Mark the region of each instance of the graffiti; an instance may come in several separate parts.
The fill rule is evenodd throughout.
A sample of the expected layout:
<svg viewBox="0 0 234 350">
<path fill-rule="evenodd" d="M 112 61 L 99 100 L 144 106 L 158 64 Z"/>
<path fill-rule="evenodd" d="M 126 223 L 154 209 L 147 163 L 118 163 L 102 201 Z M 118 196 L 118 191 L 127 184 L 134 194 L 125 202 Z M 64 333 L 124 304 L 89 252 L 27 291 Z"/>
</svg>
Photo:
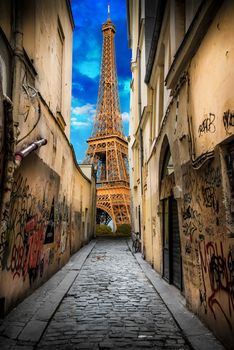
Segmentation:
<svg viewBox="0 0 234 350">
<path fill-rule="evenodd" d="M 45 225 L 43 221 L 39 220 L 37 216 L 32 217 L 27 223 L 25 227 L 25 236 L 27 240 L 26 245 L 26 254 L 24 263 L 23 268 L 23 276 L 26 276 L 27 272 L 29 275 L 30 285 L 36 279 L 39 268 L 41 275 L 43 271 L 43 263 L 44 261 L 41 256 L 42 251 L 43 247 L 44 237 L 44 231 Z"/>
<path fill-rule="evenodd" d="M 221 176 L 220 169 L 219 167 L 215 168 L 210 165 L 212 164 L 209 164 L 204 171 L 203 181 L 206 185 L 219 187 L 221 184 Z"/>
<path fill-rule="evenodd" d="M 57 247 L 60 248 L 60 251 L 62 255 L 65 251 L 67 246 L 67 234 L 69 227 L 69 217 L 70 215 L 68 205 L 66 204 L 65 197 L 63 197 L 63 201 L 58 203 L 57 207 L 55 209 L 55 221 L 59 229 L 60 234 L 60 238 L 61 239 L 57 240 Z"/>
<path fill-rule="evenodd" d="M 4 231 L 0 234 L 0 269 L 2 269 L 5 264 L 5 253 L 7 249 L 7 243 L 6 232 Z M 4 230 L 4 228 L 2 229 Z"/>
<path fill-rule="evenodd" d="M 234 192 L 234 150 L 230 149 L 228 150 L 229 154 L 226 155 L 225 158 L 226 165 L 228 178 L 230 183 L 231 191 Z"/>
<path fill-rule="evenodd" d="M 14 244 L 12 250 L 10 265 L 9 265 L 8 269 L 10 269 L 13 274 L 13 279 L 17 276 L 19 277 L 21 273 L 23 263 L 24 253 L 24 243 L 21 234 L 18 233 L 14 242 Z"/>
<path fill-rule="evenodd" d="M 200 241 L 196 239 L 195 242 L 195 248 L 194 250 L 195 254 L 194 259 L 196 266 L 196 275 L 198 280 L 199 294 L 199 298 L 201 307 L 203 307 L 205 315 L 206 313 L 207 315 L 207 302 L 206 291 L 203 285 L 203 281 L 200 263 L 199 243 L 199 242 Z M 200 233 L 199 237 L 202 242 L 204 238 L 204 237 Z"/>
<path fill-rule="evenodd" d="M 203 241 L 199 243 L 199 251 L 201 264 L 202 278 L 204 290 L 203 297 L 208 298 L 207 304 L 215 319 L 216 319 L 217 308 L 221 311 L 228 325 L 232 330 L 232 323 L 230 320 L 234 311 L 234 254 L 231 248 L 225 257 L 224 255 L 222 242 L 218 245 L 217 243 L 211 242 L 206 243 Z"/>
<path fill-rule="evenodd" d="M 45 239 L 44 244 L 51 243 L 54 241 L 54 199 L 53 197 L 49 219 L 48 225 L 47 226 L 45 235 Z"/>
<path fill-rule="evenodd" d="M 203 187 L 202 185 L 202 193 L 204 201 L 204 205 L 207 207 L 212 208 L 218 215 L 219 211 L 219 203 L 217 199 L 216 200 L 215 188 L 213 187 Z"/>
<path fill-rule="evenodd" d="M 203 185 L 202 183 L 201 189 L 203 200 L 203 204 L 206 208 L 210 208 L 213 210 L 214 214 L 219 214 L 219 202 L 217 198 L 216 191 L 217 188 L 220 187 L 221 183 L 221 175 L 220 170 L 217 166 L 217 168 L 212 167 L 210 163 L 205 169 L 204 172 L 202 179 Z M 219 221 L 217 217 L 216 220 L 216 224 L 219 225 Z"/>
<path fill-rule="evenodd" d="M 188 239 L 185 243 L 185 254 L 191 254 L 192 250 L 192 245 L 190 241 Z"/>
<path fill-rule="evenodd" d="M 184 203 L 189 204 L 191 203 L 192 199 L 192 194 L 190 193 L 185 193 L 184 196 Z"/>
<path fill-rule="evenodd" d="M 203 135 L 202 134 L 210 132 L 210 133 L 214 133 L 216 130 L 216 128 L 214 124 L 215 118 L 215 114 L 211 113 L 209 113 L 209 116 L 203 120 L 202 124 L 200 124 L 198 129 L 199 137 Z"/>
<path fill-rule="evenodd" d="M 225 130 L 227 134 L 231 134 L 229 130 L 230 130 L 230 128 L 234 126 L 234 111 L 226 110 L 228 111 L 224 112 L 223 117 L 223 122 Z"/>
<path fill-rule="evenodd" d="M 201 290 L 199 290 L 199 293 L 200 305 L 203 306 L 205 314 L 207 314 L 207 299 L 206 292 Z"/>
<path fill-rule="evenodd" d="M 193 218 L 196 218 L 198 215 L 200 218 L 200 214 L 190 206 L 187 206 L 189 207 L 185 209 L 183 213 L 183 219 L 185 220 Z"/>
<path fill-rule="evenodd" d="M 189 237 L 192 242 L 192 237 L 195 231 L 197 231 L 197 227 L 196 226 L 193 222 L 187 222 L 183 224 L 183 231 L 185 235 L 185 236 L 189 236 Z"/>
<path fill-rule="evenodd" d="M 30 285 L 35 281 L 38 276 L 42 277 L 46 260 L 43 250 L 46 234 L 47 233 L 51 232 L 51 227 L 55 227 L 52 222 L 53 218 L 53 210 L 54 202 L 53 200 L 50 208 L 49 208 L 45 193 L 42 196 L 42 200 L 38 199 L 32 194 L 32 190 L 28 184 L 27 179 L 20 174 L 13 183 L 12 192 L 9 204 L 9 215 L 4 232 L 5 241 L 1 258 L 1 262 L 2 268 L 12 273 L 13 279 L 22 277 L 24 281 L 28 275 Z"/>
<path fill-rule="evenodd" d="M 29 275 L 30 284 L 34 281 L 37 276 L 39 268 L 42 270 L 41 252 L 43 247 L 45 226 L 48 219 L 48 212 L 45 203 L 42 205 L 32 196 L 31 191 L 27 183 L 27 179 L 23 179 L 23 177 L 19 175 L 13 186 L 10 204 L 10 211 L 12 214 L 8 221 L 7 228 L 8 236 L 12 237 L 9 241 L 8 258 L 5 268 L 13 273 L 13 278 L 22 276 L 25 280 L 26 275 Z M 37 215 L 33 215 L 36 211 Z"/>
<path fill-rule="evenodd" d="M 189 237 L 189 240 L 192 241 L 192 238 L 195 231 L 197 231 L 201 232 L 203 227 L 201 220 L 201 214 L 196 210 L 194 210 L 190 205 L 186 208 L 185 208 L 182 214 L 184 221 L 182 228 L 183 226 L 183 231 L 185 235 L 185 236 Z"/>
<path fill-rule="evenodd" d="M 200 193 L 199 189 L 200 185 L 198 181 L 198 178 L 192 169 L 188 168 L 184 171 L 183 176 L 184 198 L 184 204 L 187 205 L 191 203 L 192 199 L 196 201 L 199 206 L 202 201 L 200 197 Z M 197 191 L 192 192 L 194 188 Z"/>
</svg>

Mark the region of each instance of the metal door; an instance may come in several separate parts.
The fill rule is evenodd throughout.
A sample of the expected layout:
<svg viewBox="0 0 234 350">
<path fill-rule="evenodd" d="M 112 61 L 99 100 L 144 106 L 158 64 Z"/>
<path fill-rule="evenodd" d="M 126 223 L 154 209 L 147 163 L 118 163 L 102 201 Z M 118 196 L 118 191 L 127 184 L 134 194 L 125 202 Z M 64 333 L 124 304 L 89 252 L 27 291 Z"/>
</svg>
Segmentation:
<svg viewBox="0 0 234 350">
<path fill-rule="evenodd" d="M 165 198 L 167 199 L 163 199 L 163 276 L 169 283 L 170 281 L 170 255 L 169 248 L 170 250 L 169 237 L 169 198 Z"/>
<path fill-rule="evenodd" d="M 181 290 L 182 288 L 182 276 L 181 261 L 180 240 L 179 229 L 178 214 L 177 203 L 174 197 L 171 197 L 163 199 L 163 277 L 170 283 L 174 285 Z"/>
<path fill-rule="evenodd" d="M 175 197 L 171 197 L 170 200 L 170 240 L 171 250 L 170 248 L 171 254 L 171 283 L 177 287 L 177 288 L 182 289 L 182 278 L 181 259 L 180 238 L 179 229 L 178 212 L 177 205 L 177 201 L 173 198 Z"/>
</svg>

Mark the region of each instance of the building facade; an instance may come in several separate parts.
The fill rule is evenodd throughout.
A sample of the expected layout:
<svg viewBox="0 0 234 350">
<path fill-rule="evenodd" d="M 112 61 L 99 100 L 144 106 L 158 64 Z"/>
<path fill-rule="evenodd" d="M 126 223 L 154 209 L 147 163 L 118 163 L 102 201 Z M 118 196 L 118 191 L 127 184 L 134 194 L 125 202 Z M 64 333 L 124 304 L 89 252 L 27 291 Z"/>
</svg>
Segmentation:
<svg viewBox="0 0 234 350">
<path fill-rule="evenodd" d="M 234 102 L 233 91 L 234 61 L 233 30 L 234 2 L 229 0 L 219 1 L 191 1 L 173 0 L 169 1 L 139 0 L 127 0 L 129 42 L 132 52 L 131 68 L 132 72 L 130 114 L 130 155 L 132 211 L 133 228 L 142 234 L 142 250 L 145 257 L 166 281 L 181 290 L 187 304 L 228 348 L 232 348 L 234 329 L 234 205 Z"/>
<path fill-rule="evenodd" d="M 69 1 L 63 0 L 21 1 L 0 1 L 0 145 L 1 149 L 0 168 L 0 190 L 1 194 L 0 205 L 1 222 L 0 243 L 0 312 L 2 316 L 19 301 L 47 279 L 68 261 L 69 257 L 91 238 L 95 230 L 95 200 L 96 196 L 95 177 L 91 166 L 82 168 L 77 164 L 74 152 L 69 140 L 70 136 L 71 75 L 72 63 L 72 37 L 74 24 Z"/>
</svg>

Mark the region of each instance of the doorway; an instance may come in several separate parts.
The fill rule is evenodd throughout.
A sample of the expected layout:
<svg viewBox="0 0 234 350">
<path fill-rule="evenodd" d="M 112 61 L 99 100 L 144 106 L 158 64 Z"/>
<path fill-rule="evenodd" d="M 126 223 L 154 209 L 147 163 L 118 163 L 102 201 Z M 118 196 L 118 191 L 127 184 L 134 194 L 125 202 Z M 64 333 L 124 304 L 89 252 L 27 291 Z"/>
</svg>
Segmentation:
<svg viewBox="0 0 234 350">
<path fill-rule="evenodd" d="M 178 213 L 177 202 L 173 196 L 163 199 L 163 277 L 171 284 L 175 285 L 178 289 L 182 290 L 183 288 L 182 271 L 181 256 L 180 239 L 179 228 Z"/>
<path fill-rule="evenodd" d="M 161 182 L 160 185 L 160 198 L 162 205 L 162 249 L 163 271 L 163 278 L 181 290 L 183 290 L 182 265 L 181 253 L 180 236 L 177 201 L 176 200 L 173 193 L 173 189 L 175 185 L 175 179 L 174 166 L 169 144 L 166 136 L 163 143 L 161 162 L 162 165 L 160 177 Z"/>
</svg>

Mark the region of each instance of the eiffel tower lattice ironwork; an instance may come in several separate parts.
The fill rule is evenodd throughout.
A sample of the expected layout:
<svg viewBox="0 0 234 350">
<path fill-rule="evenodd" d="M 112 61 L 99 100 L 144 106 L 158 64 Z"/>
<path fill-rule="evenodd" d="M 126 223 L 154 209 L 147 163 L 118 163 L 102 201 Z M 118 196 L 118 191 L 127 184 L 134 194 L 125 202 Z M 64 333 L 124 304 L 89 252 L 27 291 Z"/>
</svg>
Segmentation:
<svg viewBox="0 0 234 350">
<path fill-rule="evenodd" d="M 120 111 L 120 107 L 115 57 L 115 48 L 114 43 L 115 27 L 110 18 L 108 8 L 108 19 L 102 26 L 103 38 L 102 57 L 98 97 L 97 107 L 92 136 L 87 140 L 88 148 L 85 156 L 84 163 L 93 164 L 97 174 L 97 223 L 108 223 L 112 218 L 114 226 L 126 223 L 130 223 L 130 195 L 128 165 L 128 143 L 126 138 L 123 133 L 122 119 Z"/>
</svg>

